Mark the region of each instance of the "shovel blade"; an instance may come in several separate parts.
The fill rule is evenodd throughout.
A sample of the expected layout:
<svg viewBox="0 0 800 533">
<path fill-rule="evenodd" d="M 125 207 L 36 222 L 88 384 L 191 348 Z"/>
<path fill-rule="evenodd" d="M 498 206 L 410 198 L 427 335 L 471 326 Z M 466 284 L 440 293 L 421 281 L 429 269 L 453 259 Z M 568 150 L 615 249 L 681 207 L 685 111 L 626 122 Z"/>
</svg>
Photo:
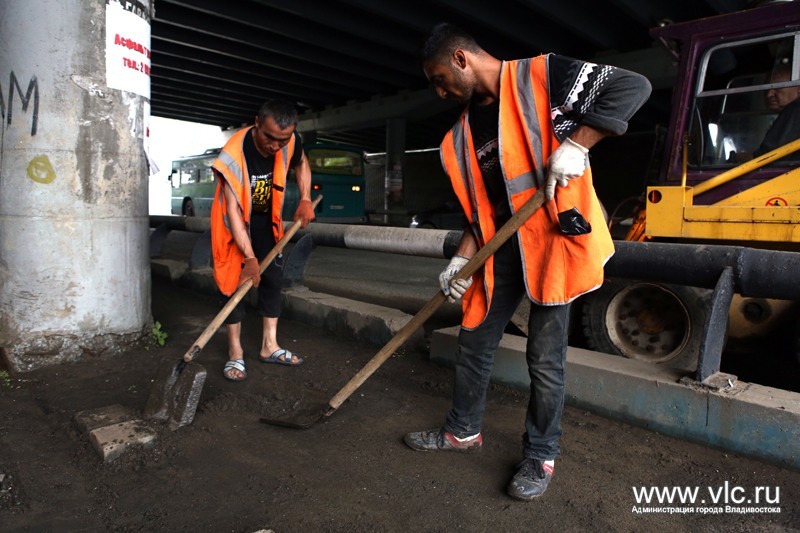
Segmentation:
<svg viewBox="0 0 800 533">
<path fill-rule="evenodd" d="M 287 417 L 278 419 L 264 418 L 260 418 L 260 422 L 270 425 L 294 429 L 307 429 L 323 418 L 333 413 L 334 409 L 327 404 L 323 406 L 316 406 L 304 409 Z"/>
<path fill-rule="evenodd" d="M 171 402 L 176 382 L 177 382 L 186 363 L 182 361 L 175 363 L 171 360 L 164 360 L 158 368 L 156 375 L 143 411 L 143 418 L 150 420 L 154 420 L 165 421 L 169 418 Z"/>
<path fill-rule="evenodd" d="M 186 365 L 177 381 L 175 385 L 174 394 L 172 394 L 169 418 L 169 427 L 173 431 L 191 423 L 196 413 L 202 391 L 203 386 L 207 376 L 207 372 L 203 366 L 195 362 L 191 362 Z"/>
</svg>

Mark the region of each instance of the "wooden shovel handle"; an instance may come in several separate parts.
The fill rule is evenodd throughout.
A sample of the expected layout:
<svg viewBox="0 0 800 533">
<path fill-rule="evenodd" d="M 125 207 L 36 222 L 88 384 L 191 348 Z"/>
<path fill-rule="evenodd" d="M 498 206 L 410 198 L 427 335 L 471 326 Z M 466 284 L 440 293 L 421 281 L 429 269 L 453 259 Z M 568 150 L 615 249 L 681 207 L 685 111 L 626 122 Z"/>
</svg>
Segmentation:
<svg viewBox="0 0 800 533">
<path fill-rule="evenodd" d="M 184 354 L 183 359 L 186 363 L 192 361 L 204 347 L 208 341 L 219 328 L 235 307 L 247 293 L 253 285 L 252 279 L 248 279 L 241 285 L 238 288 L 225 305 L 201 334 L 189 350 Z M 300 228 L 299 222 L 293 222 L 288 227 L 283 236 L 260 263 L 259 268 L 259 274 L 263 273 L 267 267 L 282 251 L 285 246 Z M 312 202 L 312 209 L 315 209 L 322 199 L 322 195 L 318 195 Z"/>
<path fill-rule="evenodd" d="M 442 291 L 438 291 L 408 323 L 400 329 L 392 339 L 338 392 L 329 401 L 329 409 L 324 415 L 329 416 L 345 401 L 429 318 L 430 318 L 447 298 Z M 455 279 L 465 279 L 473 275 L 521 226 L 544 202 L 543 190 L 540 190 L 524 204 L 468 262 L 456 275 Z"/>
</svg>

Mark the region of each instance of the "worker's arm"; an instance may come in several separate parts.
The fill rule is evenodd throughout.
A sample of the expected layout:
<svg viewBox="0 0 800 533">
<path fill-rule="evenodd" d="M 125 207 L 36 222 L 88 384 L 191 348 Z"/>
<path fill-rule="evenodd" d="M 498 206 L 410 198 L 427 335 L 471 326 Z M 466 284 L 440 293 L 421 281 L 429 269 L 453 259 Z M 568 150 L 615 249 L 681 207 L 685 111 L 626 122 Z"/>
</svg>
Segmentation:
<svg viewBox="0 0 800 533">
<path fill-rule="evenodd" d="M 554 111 L 553 122 L 555 132 L 560 144 L 547 160 L 548 174 L 544 193 L 548 200 L 554 197 L 557 184 L 565 188 L 569 180 L 583 175 L 589 165 L 588 153 L 590 148 L 603 138 L 610 135 L 622 135 L 627 129 L 629 119 L 641 106 L 650 94 L 651 88 L 649 81 L 639 74 L 615 67 L 584 62 L 558 55 L 549 55 L 548 60 L 548 81 L 551 107 Z"/>
<path fill-rule="evenodd" d="M 226 211 L 231 233 L 238 248 L 242 251 L 245 260 L 243 270 L 239 282 L 239 286 L 248 279 L 252 279 L 253 286 L 257 287 L 259 283 L 260 279 L 259 265 L 254 253 L 247 228 L 244 220 L 243 215 L 234 191 L 229 187 L 223 178 L 217 177 L 220 181 L 223 192 L 226 202 Z"/>
<path fill-rule="evenodd" d="M 233 190 L 229 187 L 224 179 L 220 181 L 226 201 L 226 212 L 230 226 L 230 230 L 237 246 L 242 252 L 245 258 L 255 257 L 249 235 L 238 200 Z"/>
<path fill-rule="evenodd" d="M 295 168 L 295 172 L 300 198 L 296 211 L 293 218 L 294 222 L 300 220 L 301 228 L 305 228 L 315 217 L 314 210 L 311 201 L 311 171 L 309 162 L 304 152 L 302 152 L 300 162 Z"/>
<path fill-rule="evenodd" d="M 454 255 L 464 257 L 468 259 L 472 258 L 478 252 L 478 243 L 472 231 L 468 227 L 463 230 L 462 236 L 456 251 Z"/>
<path fill-rule="evenodd" d="M 560 142 L 566 137 L 572 137 L 580 126 L 586 126 L 613 135 L 623 135 L 628 127 L 628 121 L 645 102 L 651 93 L 651 85 L 647 78 L 635 72 L 616 67 L 591 63 L 553 54 L 548 57 L 548 83 L 551 109 L 554 110 L 553 123 L 554 129 Z"/>
<path fill-rule="evenodd" d="M 569 137 L 571 140 L 587 149 L 589 149 L 602 139 L 610 135 L 609 132 L 585 125 L 580 125 Z"/>
</svg>

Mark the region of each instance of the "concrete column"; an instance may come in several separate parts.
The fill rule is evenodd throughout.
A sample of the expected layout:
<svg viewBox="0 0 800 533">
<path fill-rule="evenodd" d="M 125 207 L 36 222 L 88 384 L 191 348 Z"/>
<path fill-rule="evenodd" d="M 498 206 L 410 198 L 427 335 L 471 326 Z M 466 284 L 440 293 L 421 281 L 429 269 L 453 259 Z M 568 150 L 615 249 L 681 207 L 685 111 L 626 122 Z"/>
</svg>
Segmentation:
<svg viewBox="0 0 800 533">
<path fill-rule="evenodd" d="M 132 42 L 129 35 L 118 36 L 117 46 L 132 58 L 124 67 L 142 72 L 149 97 L 149 44 L 149 0 L 120 3 L 103 0 L 29 0 L 0 3 L 0 100 L 2 115 L 0 146 L 0 354 L 6 365 L 19 372 L 79 358 L 115 353 L 141 339 L 151 321 L 148 246 L 147 162 L 143 147 L 148 100 L 138 94 L 108 87 L 106 57 L 106 16 L 111 4 L 147 22 L 145 42 Z"/>
<path fill-rule="evenodd" d="M 402 207 L 403 201 L 403 169 L 406 139 L 406 122 L 405 118 L 388 118 L 386 126 L 386 178 L 385 182 L 386 192 L 386 206 L 387 210 Z"/>
</svg>

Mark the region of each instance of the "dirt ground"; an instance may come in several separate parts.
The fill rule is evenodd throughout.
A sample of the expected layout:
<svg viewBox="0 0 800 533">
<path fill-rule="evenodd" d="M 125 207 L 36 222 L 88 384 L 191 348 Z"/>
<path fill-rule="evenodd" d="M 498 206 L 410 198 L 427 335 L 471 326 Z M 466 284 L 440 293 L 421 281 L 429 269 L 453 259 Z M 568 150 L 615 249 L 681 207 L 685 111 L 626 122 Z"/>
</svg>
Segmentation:
<svg viewBox="0 0 800 533">
<path fill-rule="evenodd" d="M 297 369 L 258 363 L 259 320 L 251 314 L 244 325 L 249 376 L 243 383 L 226 382 L 221 375 L 225 346 L 224 334 L 217 333 L 198 359 L 209 371 L 195 422 L 175 432 L 159 426 L 156 445 L 131 452 L 106 465 L 71 421 L 76 412 L 117 403 L 141 410 L 159 361 L 179 358 L 217 311 L 210 299 L 154 280 L 153 314 L 169 335 L 166 346 L 132 351 L 121 356 L 50 368 L 0 381 L 0 531 L 209 531 L 214 532 L 301 531 L 800 531 L 800 473 L 667 437 L 571 408 L 565 409 L 562 451 L 551 486 L 540 500 L 525 504 L 506 497 L 505 487 L 519 458 L 526 393 L 492 385 L 487 409 L 483 450 L 471 455 L 413 452 L 402 443 L 403 433 L 440 426 L 449 404 L 452 371 L 428 364 L 424 353 L 408 352 L 395 355 L 332 416 L 304 431 L 261 424 L 258 418 L 279 416 L 329 399 L 379 348 L 347 338 L 335 337 L 300 323 L 282 320 L 279 337 L 282 344 L 307 358 Z M 727 485 L 752 493 L 757 486 L 770 488 L 773 501 L 778 489 L 780 514 L 719 514 L 637 514 L 632 487 L 698 487 L 715 491 Z"/>
</svg>

